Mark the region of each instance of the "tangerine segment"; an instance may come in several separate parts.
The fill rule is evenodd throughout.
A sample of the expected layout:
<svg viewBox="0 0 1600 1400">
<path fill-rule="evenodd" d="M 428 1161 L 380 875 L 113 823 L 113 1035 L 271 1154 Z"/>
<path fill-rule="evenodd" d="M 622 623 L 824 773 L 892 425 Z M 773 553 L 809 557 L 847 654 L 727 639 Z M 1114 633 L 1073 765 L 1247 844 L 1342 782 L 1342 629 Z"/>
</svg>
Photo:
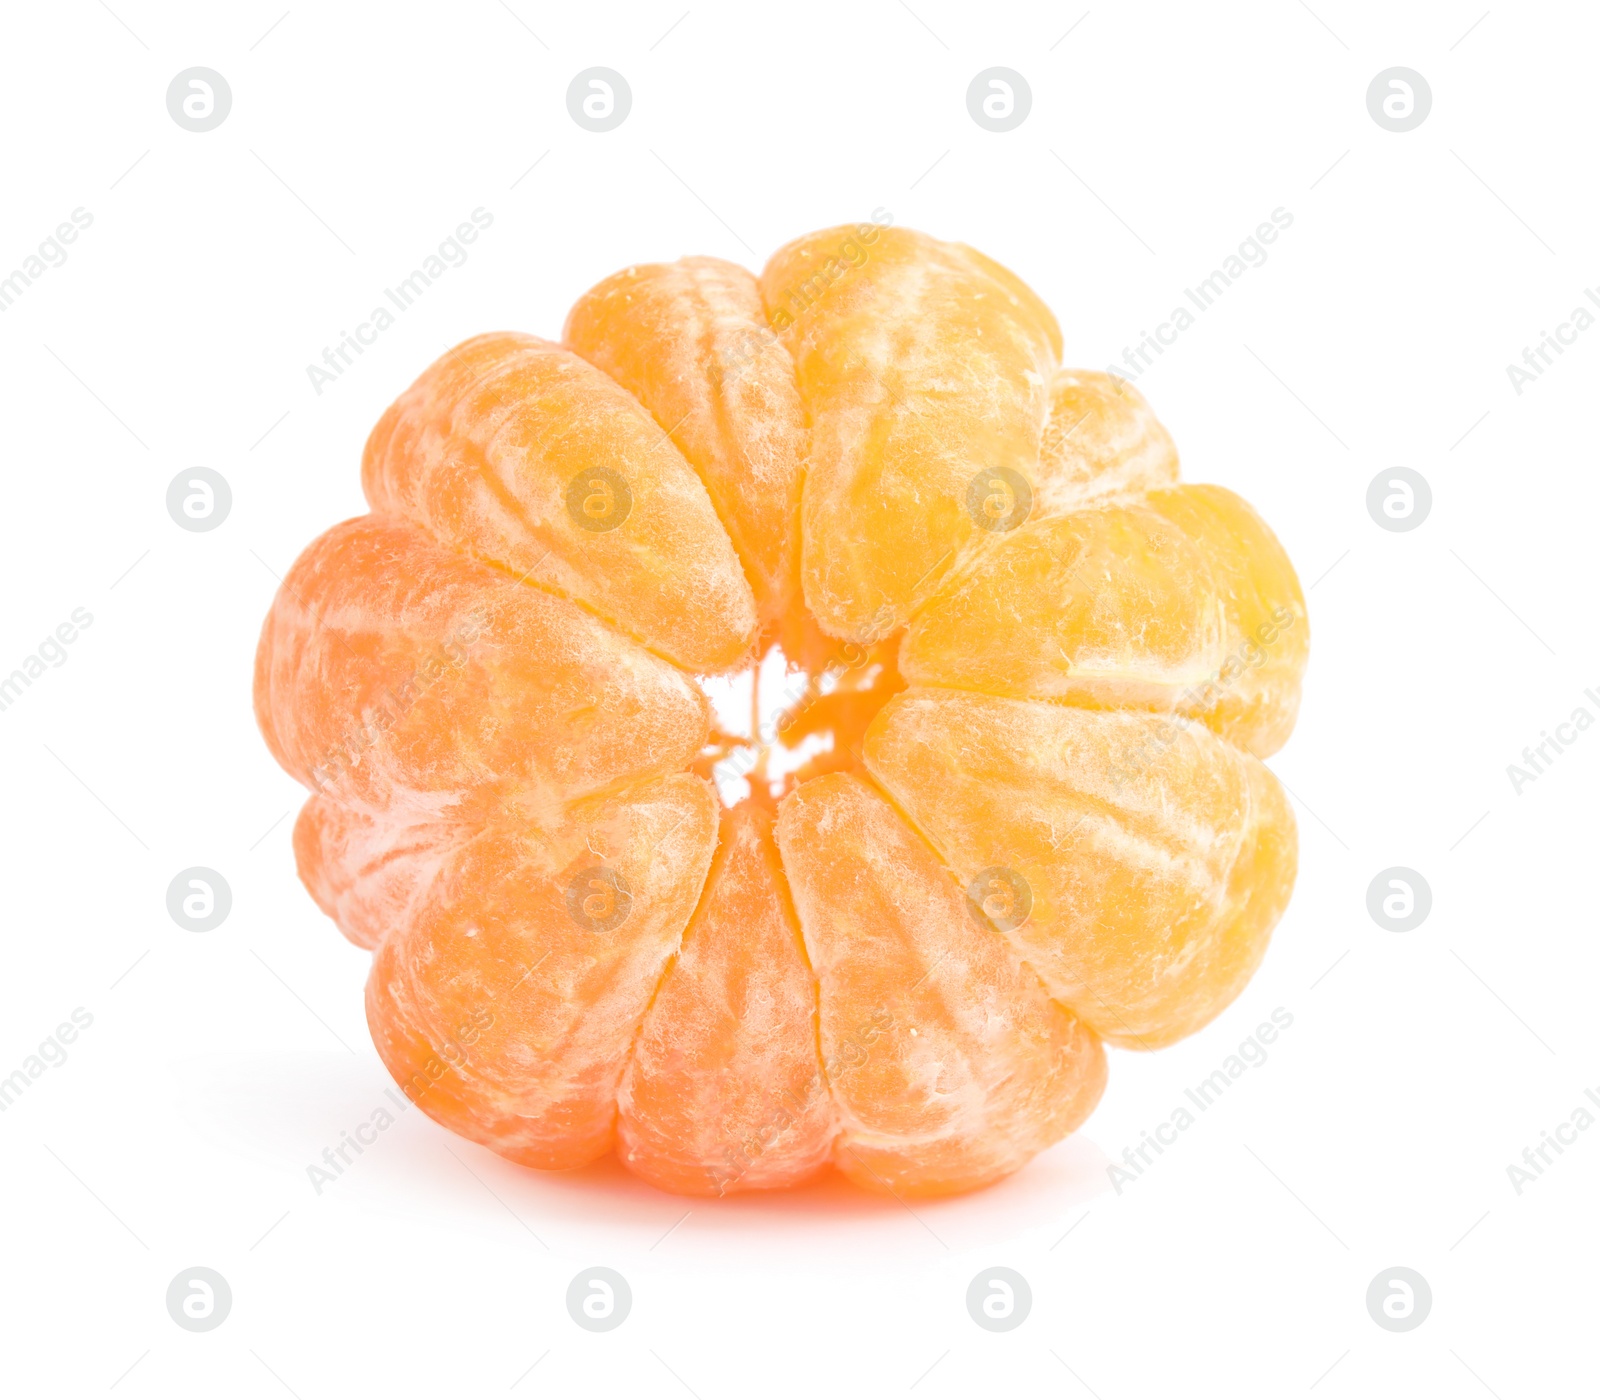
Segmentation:
<svg viewBox="0 0 1600 1400">
<path fill-rule="evenodd" d="M 916 616 L 901 646 L 900 671 L 910 683 L 956 687 L 1018 697 L 1059 700 L 1101 708 L 1132 706 L 1161 710 L 1181 708 L 1185 696 L 1220 671 L 1228 642 L 1216 583 L 1204 550 L 1156 511 L 1137 504 L 1087 510 L 1027 524 L 1006 537 L 965 577 L 951 582 Z"/>
<path fill-rule="evenodd" d="M 854 775 L 834 773 L 806 782 L 782 802 L 777 837 L 819 989 L 822 1054 L 842 1126 L 834 1162 L 859 1185 L 900 1195 L 931 1195 L 972 1189 L 1009 1173 L 1083 1122 L 1103 1091 L 1107 1067 L 1099 1041 L 1083 1022 L 1053 1001 L 1003 939 L 974 922 L 953 876 L 876 790 Z"/>
<path fill-rule="evenodd" d="M 1112 1043 L 1148 1050 L 1177 1040 L 1206 1024 L 1237 996 L 1264 955 L 1271 931 L 1288 902 L 1296 867 L 1296 827 L 1288 801 L 1266 766 L 1193 723 L 1131 712 L 1107 712 L 920 687 L 891 700 L 869 730 L 863 752 L 867 767 L 964 881 L 976 881 L 986 914 L 1055 995 Z"/>
<path fill-rule="evenodd" d="M 1229 741 L 1263 757 L 1279 748 L 1293 726 L 1308 647 L 1304 605 L 1296 577 L 1276 539 L 1248 506 L 1223 487 L 1184 485 L 1152 492 L 1142 503 L 1106 506 L 1029 524 L 1008 536 L 965 577 L 951 581 L 914 620 L 901 651 L 900 670 L 912 682 L 1103 707 L 1135 706 L 1198 718 Z"/>
<path fill-rule="evenodd" d="M 743 268 L 716 258 L 692 256 L 673 263 L 630 267 L 604 280 L 579 299 L 567 316 L 564 342 L 634 394 L 697 470 L 742 562 L 764 621 L 781 617 L 796 586 L 799 549 L 798 505 L 809 432 L 788 351 L 767 325 L 755 277 Z"/>
<path fill-rule="evenodd" d="M 443 543 L 573 598 L 660 654 L 699 674 L 736 666 L 752 646 L 757 622 L 754 601 L 736 555 L 700 480 L 672 442 L 632 395 L 584 359 L 561 346 L 525 334 L 495 333 L 468 340 L 434 363 L 385 413 L 366 442 L 362 484 L 376 512 L 417 523 Z"/>
<path fill-rule="evenodd" d="M 719 846 L 702 900 L 642 1025 L 619 1096 L 618 1155 L 629 1169 L 664 1190 L 709 1196 L 798 1185 L 828 1161 L 836 1126 L 818 1051 L 816 990 L 773 841 L 770 815 L 745 805 L 724 815 Z"/>
<path fill-rule="evenodd" d="M 407 923 L 414 903 L 429 886 L 450 853 L 475 833 L 456 824 L 429 818 L 426 814 L 408 819 L 397 807 L 376 814 L 358 810 L 325 795 L 313 794 L 303 806 L 294 827 L 293 844 L 299 876 L 319 907 L 331 918 L 352 943 L 373 950 L 391 929 Z"/>
<path fill-rule="evenodd" d="M 1211 560 L 1229 636 L 1227 660 L 1199 701 L 1208 724 L 1260 757 L 1270 756 L 1287 742 L 1299 710 L 1301 681 L 1309 655 L 1310 630 L 1304 598 L 1293 566 L 1276 536 L 1248 503 L 1225 487 L 1193 484 L 1151 492 L 1145 502 L 1201 544 Z"/>
<path fill-rule="evenodd" d="M 716 799 L 705 781 L 683 774 L 647 782 L 613 798 L 588 800 L 561 829 L 542 834 L 520 826 L 491 826 L 449 858 L 405 925 L 378 948 L 367 987 L 367 1018 L 380 1056 L 408 1096 L 441 1124 L 518 1162 L 550 1170 L 580 1166 L 602 1155 L 613 1143 L 617 1089 L 644 1012 L 699 898 L 716 840 Z"/>
<path fill-rule="evenodd" d="M 1050 385 L 1050 411 L 1040 445 L 1036 516 L 1061 514 L 1113 499 L 1126 499 L 1178 481 L 1178 457 L 1175 445 L 1141 393 L 1127 381 L 1103 372 L 1064 368 L 1056 373 Z"/>
<path fill-rule="evenodd" d="M 802 580 L 806 604 L 825 632 L 854 641 L 871 641 L 900 627 L 950 568 L 994 538 L 982 502 L 1011 493 L 1001 514 L 1025 513 L 1061 339 L 1051 314 L 1018 279 L 972 250 L 903 229 L 873 230 L 870 238 L 841 227 L 806 236 L 776 253 L 760 277 L 768 315 L 794 355 L 797 383 L 812 420 L 811 460 L 802 496 Z M 980 472 L 1000 480 L 1000 489 L 984 485 Z"/>
<path fill-rule="evenodd" d="M 367 516 L 338 525 L 315 541 L 291 567 L 264 626 L 256 660 L 255 699 L 258 720 L 278 761 L 305 785 L 378 809 L 396 798 L 434 810 L 473 809 L 496 797 L 535 821 L 550 820 L 577 795 L 685 767 L 704 743 L 710 725 L 706 701 L 688 678 L 565 599 L 525 586 L 471 560 L 436 547 L 420 531 Z"/>
</svg>

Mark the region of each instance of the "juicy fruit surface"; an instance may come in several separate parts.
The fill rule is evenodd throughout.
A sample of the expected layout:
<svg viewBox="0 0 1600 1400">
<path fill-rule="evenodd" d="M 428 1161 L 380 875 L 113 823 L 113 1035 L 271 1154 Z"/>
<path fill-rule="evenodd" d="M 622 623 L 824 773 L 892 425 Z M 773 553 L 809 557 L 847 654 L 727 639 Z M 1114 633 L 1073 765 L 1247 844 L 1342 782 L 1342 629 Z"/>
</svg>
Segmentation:
<svg viewBox="0 0 1600 1400">
<path fill-rule="evenodd" d="M 715 799 L 702 779 L 676 774 L 596 803 L 585 803 L 558 829 L 538 833 L 521 824 L 489 826 L 448 860 L 409 920 L 379 947 L 368 984 L 367 1016 L 377 1047 L 399 1083 L 430 1116 L 516 1160 L 548 1169 L 582 1165 L 610 1148 L 614 1137 L 617 1094 L 637 1029 L 698 899 L 716 840 Z M 601 866 L 619 875 L 630 893 L 629 917 L 612 929 L 603 904 L 582 922 L 572 917 L 564 892 L 582 872 Z"/>
<path fill-rule="evenodd" d="M 698 471 L 742 561 L 764 621 L 783 616 L 796 586 L 799 551 L 799 497 L 808 439 L 806 414 L 788 352 L 767 329 L 756 279 L 742 267 L 710 258 L 686 258 L 675 264 L 632 267 L 607 279 L 580 298 L 567 317 L 565 342 L 633 394 Z"/>
<path fill-rule="evenodd" d="M 1131 498 L 1178 481 L 1178 456 L 1171 438 L 1137 390 L 1103 372 L 1063 369 L 1051 380 L 1049 417 L 1040 442 L 1039 491 L 1045 515 L 1057 514 L 1116 499 Z"/>
<path fill-rule="evenodd" d="M 1026 524 L 1007 536 L 972 571 L 936 595 L 914 620 L 901 650 L 900 665 L 907 681 L 1100 707 L 1130 707 L 1193 717 L 1249 752 L 1265 757 L 1281 747 L 1293 725 L 1309 641 L 1303 597 L 1285 554 L 1248 505 L 1223 487 L 1179 486 L 1152 492 L 1137 503 L 1111 504 Z"/>
<path fill-rule="evenodd" d="M 375 1046 L 408 1097 L 448 1128 L 530 1167 L 578 1167 L 607 1152 L 660 1189 L 703 1196 L 793 1186 L 832 1166 L 865 1188 L 904 1197 L 973 1189 L 1014 1171 L 1083 1122 L 1106 1086 L 1105 1044 L 1152 1050 L 1198 1030 L 1235 999 L 1259 964 L 1294 883 L 1295 820 L 1264 763 L 1292 730 L 1310 641 L 1304 599 L 1285 552 L 1251 507 L 1223 487 L 1181 484 L 1173 440 L 1131 384 L 1061 364 L 1062 336 L 1049 310 L 1016 276 L 971 248 L 866 224 L 814 233 L 779 250 L 759 276 L 711 257 L 625 268 L 577 300 L 559 344 L 509 332 L 475 337 L 428 368 L 373 429 L 361 470 L 372 513 L 330 529 L 293 564 L 263 628 L 255 675 L 256 715 L 275 758 L 311 791 L 292 838 L 301 880 L 349 939 L 374 952 L 366 1005 Z M 713 699 L 745 676 L 753 715 L 742 726 Z M 724 784 L 737 759 L 751 795 L 733 803 Z"/>
<path fill-rule="evenodd" d="M 703 484 L 668 435 L 617 382 L 565 347 L 524 335 L 496 334 L 470 340 L 431 366 L 382 418 L 367 442 L 362 469 L 364 489 L 376 513 L 411 521 L 447 545 L 575 600 L 664 656 L 692 670 L 713 671 L 738 663 L 752 642 L 757 619 L 751 591 Z M 593 474 L 594 523 L 612 528 L 588 530 L 566 506 L 569 490 L 587 472 Z M 621 499 L 614 477 L 625 480 L 630 499 Z"/>
<path fill-rule="evenodd" d="M 573 798 L 635 778 L 683 769 L 705 740 L 708 720 L 702 696 L 684 675 L 562 598 L 523 585 L 436 546 L 415 531 L 362 517 L 336 527 L 312 545 L 290 570 L 259 649 L 256 685 L 269 744 L 282 765 L 299 780 L 357 806 L 383 811 L 482 812 L 498 806 L 546 819 Z"/>
<path fill-rule="evenodd" d="M 723 817 L 722 837 L 701 903 L 684 935 L 678 958 L 662 981 L 639 1032 L 620 1100 L 621 1158 L 632 1170 L 667 1189 L 695 1195 L 798 1184 L 828 1161 L 837 1118 L 824 1081 L 816 1031 L 817 993 L 771 835 L 771 819 L 761 810 L 743 806 Z"/>
<path fill-rule="evenodd" d="M 968 916 L 963 895 L 933 851 L 901 821 L 885 799 L 854 775 L 841 773 L 816 778 L 787 799 L 777 828 L 822 1002 L 821 1042 L 841 1120 L 837 1163 L 851 1179 L 899 1194 L 932 1194 L 977 1187 L 1013 1170 L 1087 1118 L 1104 1087 L 1106 1067 L 1099 1041 L 1071 1012 L 1052 1001 L 1033 972 Z"/>
<path fill-rule="evenodd" d="M 1134 712 L 1106 712 L 928 688 L 907 693 L 881 711 L 866 739 L 866 766 L 965 882 L 997 867 L 1022 875 L 1031 894 L 1031 916 L 1007 936 L 1060 1000 L 1071 1006 L 1108 1041 L 1151 1049 L 1194 1031 L 1237 994 L 1260 961 L 1271 928 L 1287 903 L 1295 866 L 1294 828 L 1287 801 L 1272 774 L 1257 760 L 1215 739 L 1204 729 Z"/>
<path fill-rule="evenodd" d="M 970 482 L 983 469 L 1034 470 L 1047 412 L 1047 384 L 1060 350 L 1060 334 L 1049 311 L 1025 288 L 972 250 L 892 228 L 881 233 L 869 257 L 853 268 L 844 258 L 845 230 L 833 230 L 800 239 L 774 254 L 760 280 L 769 307 L 793 314 L 779 334 L 794 356 L 797 383 L 813 417 L 811 452 L 802 506 L 802 574 L 807 606 L 826 632 L 865 642 L 901 628 L 921 598 L 986 537 L 965 508 Z"/>
</svg>

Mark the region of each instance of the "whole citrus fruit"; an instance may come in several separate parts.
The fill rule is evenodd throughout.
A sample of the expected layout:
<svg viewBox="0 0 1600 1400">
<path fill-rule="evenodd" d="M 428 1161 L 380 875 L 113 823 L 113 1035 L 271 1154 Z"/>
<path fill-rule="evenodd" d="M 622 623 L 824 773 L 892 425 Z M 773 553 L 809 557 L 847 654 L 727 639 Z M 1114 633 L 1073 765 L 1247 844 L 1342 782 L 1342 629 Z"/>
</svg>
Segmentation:
<svg viewBox="0 0 1600 1400">
<path fill-rule="evenodd" d="M 526 1165 L 573 1168 L 614 1149 L 630 1169 L 667 1190 L 709 1194 L 796 1184 L 831 1163 L 864 1186 L 903 1195 L 968 1190 L 1012 1171 L 1085 1120 L 1106 1082 L 1104 1043 L 1152 1049 L 1197 1030 L 1235 998 L 1259 963 L 1294 882 L 1296 827 L 1282 790 L 1262 762 L 1292 729 L 1310 634 L 1296 575 L 1268 527 L 1227 489 L 1179 484 L 1174 444 L 1136 389 L 1111 375 L 1059 368 L 1061 337 L 1051 313 L 1017 277 L 972 249 L 872 223 L 811 234 L 778 251 L 759 278 L 715 258 L 627 268 L 579 298 L 559 343 L 503 332 L 466 341 L 429 368 L 378 422 L 362 463 L 370 514 L 331 528 L 294 563 L 265 622 L 256 664 L 255 711 L 277 761 L 311 790 L 293 838 L 303 882 L 350 939 L 375 951 L 366 1004 L 377 1050 L 411 1099 L 444 1125 Z"/>
</svg>

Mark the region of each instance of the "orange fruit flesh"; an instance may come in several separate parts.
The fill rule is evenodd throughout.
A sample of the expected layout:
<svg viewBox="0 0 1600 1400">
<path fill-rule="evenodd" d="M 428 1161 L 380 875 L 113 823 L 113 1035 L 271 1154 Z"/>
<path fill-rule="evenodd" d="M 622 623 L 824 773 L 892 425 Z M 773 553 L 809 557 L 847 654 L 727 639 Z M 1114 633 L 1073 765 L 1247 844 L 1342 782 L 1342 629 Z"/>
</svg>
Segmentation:
<svg viewBox="0 0 1600 1400">
<path fill-rule="evenodd" d="M 1178 457 L 1174 443 L 1136 388 L 1103 372 L 1061 369 L 1050 385 L 1050 412 L 1039 447 L 1039 493 L 1044 516 L 1061 514 L 1100 503 L 1131 498 L 1178 481 Z"/>
<path fill-rule="evenodd" d="M 853 1181 L 900 1195 L 921 1195 L 976 1188 L 1014 1170 L 1087 1117 L 1105 1087 L 1105 1059 L 1097 1038 L 1054 1000 L 1006 945 L 970 921 L 962 893 L 934 852 L 903 823 L 880 793 L 852 774 L 834 773 L 804 784 L 784 804 L 777 831 L 819 988 L 821 1048 L 841 1121 L 835 1161 Z"/>
<path fill-rule="evenodd" d="M 1235 998 L 1259 962 L 1294 881 L 1295 823 L 1279 786 L 1261 762 L 1292 729 L 1309 640 L 1303 596 L 1282 548 L 1246 504 L 1220 487 L 1179 485 L 1172 441 L 1132 386 L 1095 372 L 1059 369 L 1061 336 L 1050 313 L 1015 276 L 974 251 L 902 230 L 830 229 L 780 249 L 759 278 L 713 258 L 626 269 L 579 298 L 560 345 L 510 333 L 475 338 L 428 369 L 374 428 L 362 469 L 372 515 L 334 527 L 294 564 L 263 629 L 255 682 L 257 714 L 274 756 L 313 791 L 294 832 L 301 878 L 349 938 L 376 951 L 366 1001 L 375 1045 L 406 1093 L 447 1127 L 532 1167 L 576 1167 L 614 1148 L 630 1170 L 667 1191 L 704 1195 L 796 1185 L 830 1163 L 868 1189 L 913 1196 L 971 1189 L 1006 1175 L 1083 1122 L 1106 1083 L 1102 1042 L 1151 1049 L 1196 1031 Z"/>
<path fill-rule="evenodd" d="M 797 384 L 813 416 L 811 451 L 802 507 L 802 576 L 807 607 L 826 632 L 852 641 L 872 641 L 898 629 L 947 571 L 987 538 L 965 508 L 970 485 L 981 470 L 1002 468 L 1026 475 L 1034 470 L 1047 409 L 1047 386 L 1059 356 L 1060 334 L 1048 310 L 1014 280 L 994 275 L 992 263 L 961 247 L 891 228 L 880 232 L 860 263 L 850 261 L 848 230 L 830 230 L 799 240 L 776 253 L 761 276 L 762 294 L 794 358 Z"/>
<path fill-rule="evenodd" d="M 447 546 L 498 566 L 517 578 L 573 599 L 669 660 L 692 671 L 714 671 L 737 664 L 749 650 L 757 623 L 753 599 L 731 544 L 702 484 L 673 442 L 630 393 L 569 349 L 530 336 L 497 333 L 470 340 L 430 368 L 378 422 L 364 452 L 363 485 L 376 512 L 415 523 Z M 588 473 L 585 500 L 597 503 L 582 514 L 568 508 L 569 492 Z"/>
<path fill-rule="evenodd" d="M 1032 914 L 1007 937 L 1056 995 L 1112 1043 L 1155 1049 L 1196 1030 L 1239 992 L 1264 954 L 1268 933 L 1286 904 L 1294 866 L 1294 826 L 1286 798 L 1266 767 L 1195 724 L 1128 711 L 1111 712 L 930 688 L 910 691 L 881 712 L 866 739 L 866 767 L 965 883 L 992 868 L 1015 872 L 1026 883 Z"/>
<path fill-rule="evenodd" d="M 614 1139 L 617 1094 L 638 1027 L 696 905 L 716 841 L 716 803 L 706 783 L 682 773 L 584 803 L 558 830 L 541 832 L 525 825 L 487 827 L 449 859 L 408 923 L 379 946 L 368 985 L 367 1012 L 376 1045 L 398 1082 L 431 1117 L 515 1160 L 547 1169 L 580 1166 L 609 1150 Z M 612 870 L 629 893 L 625 920 L 609 928 L 619 908 L 618 892 L 586 871 Z M 583 921 L 572 916 L 570 890 Z"/>
<path fill-rule="evenodd" d="M 799 550 L 799 500 L 807 443 L 807 421 L 788 352 L 767 327 L 755 278 L 744 268 L 712 258 L 688 258 L 674 264 L 632 267 L 607 279 L 580 298 L 568 315 L 564 341 L 636 397 L 699 474 L 743 564 L 763 621 L 783 616 L 796 587 Z"/>
<path fill-rule="evenodd" d="M 938 593 L 916 617 L 901 652 L 900 664 L 908 681 L 1091 706 L 1172 711 L 1197 719 L 1247 751 L 1266 757 L 1281 747 L 1293 725 L 1309 640 L 1303 596 L 1280 545 L 1248 505 L 1223 487 L 1184 485 L 1154 491 L 1134 503 L 1112 504 L 1024 524 Z"/>
<path fill-rule="evenodd" d="M 722 835 L 701 902 L 684 934 L 676 961 L 663 979 L 639 1030 L 619 1099 L 619 1156 L 632 1170 L 666 1190 L 712 1195 L 789 1185 L 805 1180 L 830 1158 L 836 1117 L 818 1051 L 816 990 L 772 836 L 770 817 L 759 807 L 743 806 L 723 815 Z"/>
<path fill-rule="evenodd" d="M 557 818 L 569 800 L 644 776 L 681 770 L 704 744 L 709 719 L 704 698 L 686 676 L 573 604 L 440 548 L 414 529 L 364 516 L 331 529 L 304 553 L 287 574 L 258 651 L 256 691 L 265 734 L 280 763 L 307 786 L 374 812 L 450 814 L 462 820 L 508 809 L 544 823 Z"/>
<path fill-rule="evenodd" d="M 306 802 L 294 826 L 293 843 L 299 876 L 318 905 L 357 946 L 374 950 L 392 928 L 408 923 L 414 903 L 430 886 L 448 855 L 472 837 L 471 829 L 451 821 L 420 817 L 414 824 L 387 819 L 386 814 L 365 812 L 320 793 Z"/>
</svg>

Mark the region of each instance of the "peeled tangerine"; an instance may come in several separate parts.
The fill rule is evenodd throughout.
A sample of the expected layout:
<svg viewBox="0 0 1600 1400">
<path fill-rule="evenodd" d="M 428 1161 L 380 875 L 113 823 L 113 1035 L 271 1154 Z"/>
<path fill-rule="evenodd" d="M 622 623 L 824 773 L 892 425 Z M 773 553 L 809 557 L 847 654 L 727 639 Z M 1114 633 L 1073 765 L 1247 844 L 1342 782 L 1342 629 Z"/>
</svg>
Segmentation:
<svg viewBox="0 0 1600 1400">
<path fill-rule="evenodd" d="M 377 1050 L 409 1097 L 442 1124 L 522 1164 L 576 1168 L 610 1151 L 663 1190 L 702 1195 L 795 1185 L 831 1165 L 865 1187 L 905 1196 L 966 1190 L 1005 1176 L 1085 1121 L 1106 1083 L 1104 1044 L 1153 1049 L 1200 1029 L 1237 995 L 1260 961 L 1295 878 L 1295 819 L 1264 759 L 1292 730 L 1310 638 L 1302 593 L 1282 548 L 1251 507 L 1223 487 L 1180 485 L 1174 443 L 1134 388 L 1111 375 L 1060 368 L 1061 335 L 1049 310 L 1016 276 L 967 247 L 875 224 L 811 234 L 778 251 L 760 277 L 710 257 L 626 268 L 579 298 L 559 343 L 510 332 L 478 336 L 441 358 L 385 413 L 366 445 L 362 476 L 371 512 L 327 531 L 293 565 L 264 624 L 255 671 L 255 712 L 277 761 L 312 791 L 293 834 L 301 879 L 351 940 L 375 952 L 366 1005 Z M 749 687 L 748 721 L 726 710 Z"/>
</svg>

